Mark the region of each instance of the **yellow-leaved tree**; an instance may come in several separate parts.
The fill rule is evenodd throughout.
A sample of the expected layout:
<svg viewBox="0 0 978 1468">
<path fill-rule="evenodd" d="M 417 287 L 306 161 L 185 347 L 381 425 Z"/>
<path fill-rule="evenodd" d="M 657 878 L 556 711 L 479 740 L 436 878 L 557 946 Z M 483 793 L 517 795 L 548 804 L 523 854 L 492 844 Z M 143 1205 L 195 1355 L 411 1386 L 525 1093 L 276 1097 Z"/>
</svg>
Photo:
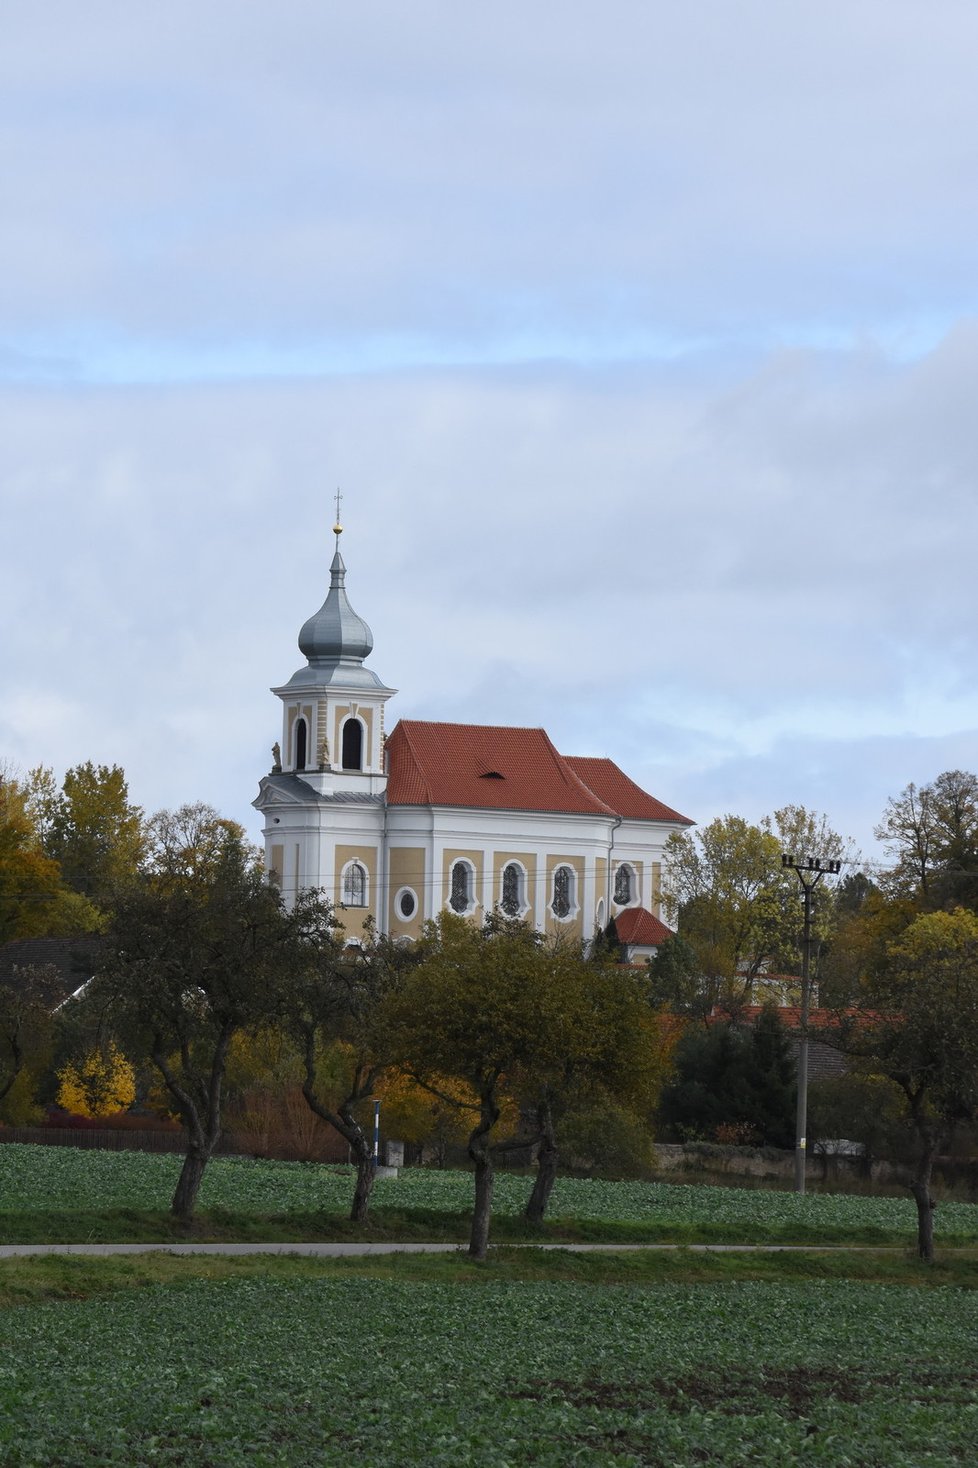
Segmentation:
<svg viewBox="0 0 978 1468">
<path fill-rule="evenodd" d="M 432 1075 L 430 1087 L 422 1085 L 408 1074 L 394 1070 L 386 1073 L 377 1084 L 376 1093 L 382 1104 L 382 1114 L 386 1133 L 429 1150 L 431 1158 L 440 1169 L 447 1166 L 449 1149 L 466 1146 L 479 1105 L 478 1094 L 466 1082 L 450 1076 Z M 500 1098 L 501 1109 L 500 1128 L 508 1134 L 517 1130 L 520 1119 L 519 1103 L 514 1097 L 503 1092 Z"/>
<path fill-rule="evenodd" d="M 105 1117 L 127 1110 L 136 1097 L 136 1080 L 134 1066 L 111 1041 L 107 1046 L 92 1050 L 77 1064 L 69 1062 L 58 1072 L 59 1088 L 57 1094 L 57 1104 L 61 1109 L 74 1115 L 89 1118 Z"/>
</svg>

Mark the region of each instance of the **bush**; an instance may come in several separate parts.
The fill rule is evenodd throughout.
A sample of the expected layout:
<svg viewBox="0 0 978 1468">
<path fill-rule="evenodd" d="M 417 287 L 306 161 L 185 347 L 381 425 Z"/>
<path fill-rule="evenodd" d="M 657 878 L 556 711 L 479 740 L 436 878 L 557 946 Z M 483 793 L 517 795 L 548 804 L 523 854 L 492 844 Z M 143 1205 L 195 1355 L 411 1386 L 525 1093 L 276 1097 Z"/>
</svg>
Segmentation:
<svg viewBox="0 0 978 1468">
<path fill-rule="evenodd" d="M 647 1122 L 635 1114 L 610 1102 L 598 1102 L 583 1109 L 569 1112 L 560 1122 L 559 1139 L 562 1157 L 572 1170 L 610 1179 L 648 1177 L 655 1165 L 651 1130 Z"/>
</svg>

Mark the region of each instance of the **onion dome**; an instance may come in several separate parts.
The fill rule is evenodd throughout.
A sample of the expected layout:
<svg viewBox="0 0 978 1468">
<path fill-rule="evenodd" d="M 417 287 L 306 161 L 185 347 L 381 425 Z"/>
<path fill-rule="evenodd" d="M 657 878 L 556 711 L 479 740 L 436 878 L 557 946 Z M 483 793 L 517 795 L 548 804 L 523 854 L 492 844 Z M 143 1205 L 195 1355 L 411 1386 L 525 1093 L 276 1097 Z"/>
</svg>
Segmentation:
<svg viewBox="0 0 978 1468">
<path fill-rule="evenodd" d="M 349 602 L 345 588 L 346 568 L 338 548 L 332 560 L 330 589 L 322 608 L 305 622 L 299 634 L 298 645 L 312 667 L 342 662 L 362 663 L 373 649 L 373 638 L 370 629 L 364 620 L 356 614 Z"/>
<path fill-rule="evenodd" d="M 334 529 L 337 546 L 331 565 L 330 589 L 322 607 L 303 624 L 297 642 L 308 663 L 295 672 L 285 687 L 291 690 L 333 687 L 373 693 L 379 690 L 389 693 L 375 673 L 363 665 L 373 648 L 373 637 L 369 626 L 351 607 L 345 588 L 346 568 L 338 547 L 342 528 L 338 519 Z"/>
</svg>

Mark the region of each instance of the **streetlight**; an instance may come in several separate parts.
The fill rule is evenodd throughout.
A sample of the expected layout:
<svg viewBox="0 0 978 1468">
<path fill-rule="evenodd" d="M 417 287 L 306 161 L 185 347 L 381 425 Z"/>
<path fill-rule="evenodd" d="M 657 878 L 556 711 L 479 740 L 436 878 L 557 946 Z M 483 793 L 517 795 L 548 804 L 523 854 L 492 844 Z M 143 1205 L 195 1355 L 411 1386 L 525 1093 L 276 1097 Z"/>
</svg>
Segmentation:
<svg viewBox="0 0 978 1468">
<path fill-rule="evenodd" d="M 841 869 L 841 861 L 808 856 L 797 860 L 792 854 L 784 853 L 781 859 L 782 868 L 794 870 L 803 889 L 804 916 L 800 1029 L 797 1077 L 796 1138 L 795 1159 L 795 1192 L 804 1195 L 806 1178 L 808 1061 L 808 1032 L 809 1012 L 812 896 L 814 889 L 826 875 L 837 875 Z"/>
</svg>

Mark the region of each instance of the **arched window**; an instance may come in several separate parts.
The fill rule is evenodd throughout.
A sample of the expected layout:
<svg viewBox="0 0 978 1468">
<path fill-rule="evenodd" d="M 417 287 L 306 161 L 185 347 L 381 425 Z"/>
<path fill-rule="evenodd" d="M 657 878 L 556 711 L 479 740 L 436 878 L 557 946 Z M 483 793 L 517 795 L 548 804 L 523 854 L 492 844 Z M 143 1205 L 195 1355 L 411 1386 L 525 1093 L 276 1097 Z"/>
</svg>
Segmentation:
<svg viewBox="0 0 978 1468">
<path fill-rule="evenodd" d="M 367 899 L 367 872 L 361 863 L 355 861 L 350 863 L 344 868 L 342 886 L 342 901 L 344 905 L 351 907 L 362 907 L 366 905 Z"/>
<path fill-rule="evenodd" d="M 576 908 L 575 875 L 573 869 L 567 866 L 558 866 L 553 873 L 553 891 L 551 903 L 551 910 L 557 919 L 567 919 Z"/>
<path fill-rule="evenodd" d="M 627 906 L 635 899 L 635 879 L 633 870 L 628 864 L 623 864 L 618 867 L 615 875 L 614 894 L 614 902 L 620 906 Z"/>
<path fill-rule="evenodd" d="M 520 916 L 526 909 L 524 871 L 518 863 L 510 862 L 504 869 L 502 875 L 502 889 L 500 907 L 507 916 L 513 918 Z"/>
<path fill-rule="evenodd" d="M 363 726 L 358 718 L 350 718 L 343 724 L 342 735 L 341 760 L 343 770 L 361 770 L 363 766 Z"/>
<path fill-rule="evenodd" d="M 471 865 L 462 859 L 454 863 L 451 869 L 449 905 L 453 911 L 461 915 L 469 913 L 474 906 L 474 874 Z"/>
<path fill-rule="evenodd" d="M 302 770 L 306 769 L 307 753 L 307 741 L 308 737 L 307 724 L 304 717 L 299 717 L 296 722 L 295 745 L 295 769 Z"/>
</svg>

